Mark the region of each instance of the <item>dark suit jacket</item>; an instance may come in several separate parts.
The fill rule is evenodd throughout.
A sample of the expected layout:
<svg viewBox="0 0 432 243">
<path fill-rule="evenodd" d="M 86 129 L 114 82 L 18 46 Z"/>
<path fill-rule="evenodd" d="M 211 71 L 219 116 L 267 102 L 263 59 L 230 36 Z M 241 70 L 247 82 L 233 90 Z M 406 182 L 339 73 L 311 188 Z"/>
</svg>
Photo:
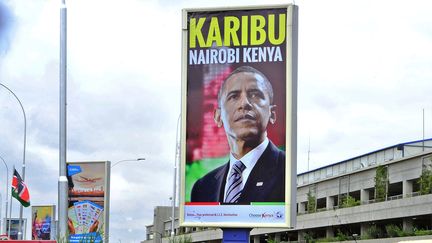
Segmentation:
<svg viewBox="0 0 432 243">
<path fill-rule="evenodd" d="M 285 152 L 280 150 L 270 141 L 264 152 L 258 160 L 250 174 L 239 199 L 238 204 L 247 204 L 251 202 L 285 202 Z M 191 195 L 191 202 L 223 202 L 225 182 L 229 168 L 229 162 L 228 162 L 205 175 L 194 184 Z"/>
</svg>

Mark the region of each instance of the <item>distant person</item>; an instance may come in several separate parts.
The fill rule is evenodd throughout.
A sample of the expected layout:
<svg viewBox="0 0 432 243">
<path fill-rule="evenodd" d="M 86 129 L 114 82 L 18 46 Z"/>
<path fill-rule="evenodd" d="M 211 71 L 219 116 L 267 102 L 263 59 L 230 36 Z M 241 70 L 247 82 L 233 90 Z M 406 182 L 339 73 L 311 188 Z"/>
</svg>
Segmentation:
<svg viewBox="0 0 432 243">
<path fill-rule="evenodd" d="M 205 175 L 194 184 L 191 195 L 191 202 L 213 202 L 247 204 L 251 202 L 285 202 L 285 152 L 278 149 L 267 137 L 267 125 L 276 123 L 275 105 L 273 103 L 273 90 L 271 84 L 265 75 L 256 69 L 248 66 L 242 66 L 233 71 L 224 81 L 218 93 L 218 106 L 214 113 L 214 119 L 218 127 L 224 127 L 230 149 L 230 158 L 228 162 Z"/>
</svg>

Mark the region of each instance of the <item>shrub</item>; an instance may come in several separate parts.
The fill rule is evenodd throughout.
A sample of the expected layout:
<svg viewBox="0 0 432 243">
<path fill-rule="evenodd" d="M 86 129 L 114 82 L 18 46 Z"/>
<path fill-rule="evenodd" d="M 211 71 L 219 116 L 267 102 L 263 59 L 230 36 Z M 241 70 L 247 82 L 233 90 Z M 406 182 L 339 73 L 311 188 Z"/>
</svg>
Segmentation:
<svg viewBox="0 0 432 243">
<path fill-rule="evenodd" d="M 428 230 L 418 229 L 420 230 L 414 229 L 414 235 L 417 236 L 428 235 L 432 235 L 432 230 Z"/>
<path fill-rule="evenodd" d="M 317 242 L 313 239 L 313 234 L 310 232 L 306 233 L 304 235 L 304 240 L 308 243 L 313 243 Z"/>
<path fill-rule="evenodd" d="M 317 239 L 316 241 L 317 243 L 332 242 L 336 242 L 339 240 L 335 237 L 330 237 L 332 238 L 327 238 Z"/>
<path fill-rule="evenodd" d="M 399 226 L 392 224 L 390 224 L 385 227 L 387 234 L 388 237 L 399 237 L 403 236 L 403 232 L 400 228 Z"/>
<path fill-rule="evenodd" d="M 340 241 L 344 241 L 348 240 L 349 237 L 339 230 L 338 231 L 336 237 L 337 240 Z"/>
<path fill-rule="evenodd" d="M 341 207 L 344 208 L 356 206 L 360 205 L 360 201 L 355 199 L 355 198 L 348 195 L 349 196 L 343 197 Z"/>
<path fill-rule="evenodd" d="M 367 231 L 367 236 L 371 239 L 382 238 L 384 236 L 383 232 L 380 228 L 375 225 L 371 225 Z"/>
<path fill-rule="evenodd" d="M 169 239 L 169 243 L 191 243 L 192 241 L 192 237 L 189 235 L 181 235 L 183 236 L 179 236 L 173 237 Z"/>
</svg>

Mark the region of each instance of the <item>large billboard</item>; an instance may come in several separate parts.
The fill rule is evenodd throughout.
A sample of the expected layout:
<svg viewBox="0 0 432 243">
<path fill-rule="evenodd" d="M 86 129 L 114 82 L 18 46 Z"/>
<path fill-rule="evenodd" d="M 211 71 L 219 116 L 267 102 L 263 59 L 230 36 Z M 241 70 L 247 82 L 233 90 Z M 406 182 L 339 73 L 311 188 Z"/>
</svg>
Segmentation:
<svg viewBox="0 0 432 243">
<path fill-rule="evenodd" d="M 276 6 L 206 9 L 184 9 L 183 15 L 182 96 L 182 156 L 180 196 L 180 221 L 182 226 L 245 227 L 292 227 L 295 221 L 296 138 L 297 42 L 297 7 L 293 5 L 280 5 Z"/>
<path fill-rule="evenodd" d="M 32 206 L 32 240 L 51 240 L 55 239 L 54 231 L 53 230 L 55 222 L 55 205 L 40 205 L 38 206 Z"/>
<path fill-rule="evenodd" d="M 103 242 L 107 242 L 108 233 L 109 213 L 109 185 L 110 161 L 104 161 L 102 162 L 68 162 L 67 167 L 68 179 L 69 183 L 68 200 L 69 207 L 68 212 L 69 241 L 73 243 L 77 243 L 89 240 L 96 243 Z"/>
</svg>

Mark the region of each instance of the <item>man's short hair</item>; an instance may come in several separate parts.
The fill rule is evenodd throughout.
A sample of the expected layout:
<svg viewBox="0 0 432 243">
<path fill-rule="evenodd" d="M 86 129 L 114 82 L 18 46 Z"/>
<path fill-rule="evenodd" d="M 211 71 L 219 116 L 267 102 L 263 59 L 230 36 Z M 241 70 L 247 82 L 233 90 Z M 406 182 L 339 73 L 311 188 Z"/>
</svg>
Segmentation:
<svg viewBox="0 0 432 243">
<path fill-rule="evenodd" d="M 218 104 L 219 109 L 221 105 L 220 103 L 222 94 L 222 93 L 224 89 L 226 81 L 231 77 L 236 74 L 245 72 L 257 74 L 261 76 L 264 80 L 264 84 L 269 96 L 270 102 L 270 104 L 273 104 L 273 95 L 274 97 L 272 86 L 270 82 L 266 76 L 260 71 L 250 66 L 241 66 L 236 69 L 227 76 L 223 81 L 218 93 L 218 100 L 217 98 Z"/>
</svg>

